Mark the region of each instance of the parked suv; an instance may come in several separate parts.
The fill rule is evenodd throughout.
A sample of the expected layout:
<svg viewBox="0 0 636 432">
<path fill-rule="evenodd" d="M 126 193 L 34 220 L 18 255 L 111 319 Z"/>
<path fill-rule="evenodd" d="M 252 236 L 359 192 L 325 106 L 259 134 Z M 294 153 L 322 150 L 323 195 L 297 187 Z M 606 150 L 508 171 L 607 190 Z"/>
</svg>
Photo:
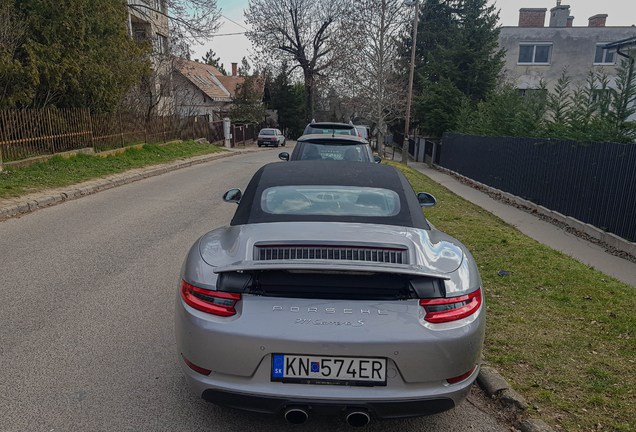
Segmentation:
<svg viewBox="0 0 636 432">
<path fill-rule="evenodd" d="M 262 129 L 259 133 L 257 143 L 258 147 L 265 146 L 273 145 L 275 147 L 281 146 L 285 146 L 285 137 L 279 129 L 268 128 Z"/>
<path fill-rule="evenodd" d="M 304 135 L 299 138 L 291 155 L 286 152 L 279 153 L 279 158 L 286 161 L 309 160 L 342 161 L 367 162 L 372 162 L 379 163 L 381 160 L 379 156 L 374 156 L 368 141 L 359 137 L 341 134 L 327 135 L 314 134 L 310 135 Z"/>
</svg>

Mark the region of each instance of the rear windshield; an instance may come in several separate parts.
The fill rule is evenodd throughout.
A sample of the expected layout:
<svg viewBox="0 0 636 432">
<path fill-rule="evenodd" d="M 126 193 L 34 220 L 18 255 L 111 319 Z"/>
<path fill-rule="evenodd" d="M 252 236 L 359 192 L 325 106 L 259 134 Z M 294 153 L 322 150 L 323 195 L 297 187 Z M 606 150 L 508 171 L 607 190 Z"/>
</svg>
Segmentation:
<svg viewBox="0 0 636 432">
<path fill-rule="evenodd" d="M 259 134 L 262 135 L 275 135 L 275 131 L 274 130 L 266 129 L 262 129 Z"/>
<path fill-rule="evenodd" d="M 339 135 L 358 136 L 357 132 L 356 132 L 355 128 L 349 126 L 349 127 L 345 126 L 341 127 L 336 126 L 324 127 L 316 126 L 310 125 L 312 126 L 308 126 L 306 134 L 320 134 Z"/>
<path fill-rule="evenodd" d="M 386 217 L 398 215 L 400 209 L 400 203 L 398 195 L 393 191 L 385 189 L 375 188 L 332 186 L 280 186 L 269 188 L 263 191 L 261 198 L 261 207 L 264 212 L 272 214 L 313 215 L 330 215 Z"/>
<path fill-rule="evenodd" d="M 355 161 L 368 162 L 368 155 L 362 144 L 348 145 L 336 145 L 314 144 L 308 143 L 303 148 L 300 156 L 300 160 Z"/>
</svg>

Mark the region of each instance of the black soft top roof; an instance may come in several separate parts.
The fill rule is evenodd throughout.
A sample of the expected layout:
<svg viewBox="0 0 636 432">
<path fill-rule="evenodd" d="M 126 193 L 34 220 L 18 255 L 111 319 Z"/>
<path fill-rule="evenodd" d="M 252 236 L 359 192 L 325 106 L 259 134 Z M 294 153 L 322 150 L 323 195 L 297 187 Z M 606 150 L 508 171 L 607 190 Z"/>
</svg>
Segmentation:
<svg viewBox="0 0 636 432">
<path fill-rule="evenodd" d="M 297 222 L 302 221 L 368 223 L 430 229 L 417 199 L 410 184 L 403 174 L 395 168 L 388 165 L 353 162 L 297 161 L 293 163 L 281 162 L 267 164 L 255 173 L 245 192 L 230 225 L 238 225 L 274 222 Z M 394 191 L 398 196 L 401 204 L 399 213 L 394 216 L 364 216 L 273 214 L 264 212 L 261 207 L 261 196 L 264 190 L 273 186 L 295 186 L 319 185 L 381 188 Z"/>
</svg>

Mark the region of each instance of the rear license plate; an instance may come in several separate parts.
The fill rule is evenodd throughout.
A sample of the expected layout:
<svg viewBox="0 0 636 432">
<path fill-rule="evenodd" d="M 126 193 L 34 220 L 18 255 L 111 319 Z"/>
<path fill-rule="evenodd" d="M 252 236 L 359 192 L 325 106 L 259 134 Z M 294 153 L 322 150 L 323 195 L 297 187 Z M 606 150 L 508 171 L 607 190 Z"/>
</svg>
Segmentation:
<svg viewBox="0 0 636 432">
<path fill-rule="evenodd" d="M 272 381 L 317 384 L 328 384 L 380 386 L 386 386 L 386 358 L 345 357 L 333 357 L 279 354 L 273 354 L 272 359 Z"/>
</svg>

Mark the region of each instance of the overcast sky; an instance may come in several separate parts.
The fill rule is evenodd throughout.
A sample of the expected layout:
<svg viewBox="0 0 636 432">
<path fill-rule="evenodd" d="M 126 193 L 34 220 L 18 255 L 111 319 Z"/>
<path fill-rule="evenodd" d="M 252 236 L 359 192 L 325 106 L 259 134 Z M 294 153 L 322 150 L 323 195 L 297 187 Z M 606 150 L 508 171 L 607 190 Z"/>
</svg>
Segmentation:
<svg viewBox="0 0 636 432">
<path fill-rule="evenodd" d="M 218 5 L 222 10 L 222 14 L 229 19 L 222 18 L 223 24 L 217 36 L 203 45 L 191 47 L 195 52 L 192 58 L 201 59 L 206 52 L 210 49 L 214 50 L 227 72 L 231 74 L 231 62 L 240 63 L 244 55 L 249 61 L 251 45 L 248 39 L 243 35 L 235 35 L 221 36 L 228 33 L 245 32 L 244 25 L 243 9 L 247 7 L 248 0 L 218 0 Z M 573 26 L 587 26 L 589 17 L 598 14 L 608 14 L 606 26 L 630 26 L 636 24 L 636 0 L 563 0 L 562 5 L 570 5 L 570 14 L 575 17 Z M 504 26 L 518 26 L 519 8 L 547 8 L 546 25 L 549 25 L 549 10 L 556 5 L 556 0 L 491 0 L 500 10 L 500 23 Z M 230 20 L 234 21 L 240 25 L 234 24 Z"/>
</svg>

